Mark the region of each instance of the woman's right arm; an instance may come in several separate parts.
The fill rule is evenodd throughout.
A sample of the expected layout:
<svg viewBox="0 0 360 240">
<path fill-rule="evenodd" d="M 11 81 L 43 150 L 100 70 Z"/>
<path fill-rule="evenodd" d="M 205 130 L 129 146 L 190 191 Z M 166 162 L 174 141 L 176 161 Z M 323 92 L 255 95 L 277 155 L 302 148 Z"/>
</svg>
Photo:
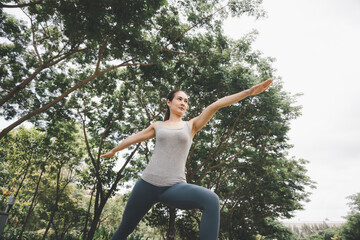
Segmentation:
<svg viewBox="0 0 360 240">
<path fill-rule="evenodd" d="M 121 142 L 120 143 L 120 144 L 108 152 L 100 156 L 104 158 L 109 158 L 113 157 L 116 153 L 117 152 L 122 150 L 132 145 L 133 144 L 148 140 L 154 137 L 155 137 L 155 129 L 158 123 L 159 122 L 156 122 L 152 124 L 147 128 L 133 135 L 128 137 Z"/>
</svg>

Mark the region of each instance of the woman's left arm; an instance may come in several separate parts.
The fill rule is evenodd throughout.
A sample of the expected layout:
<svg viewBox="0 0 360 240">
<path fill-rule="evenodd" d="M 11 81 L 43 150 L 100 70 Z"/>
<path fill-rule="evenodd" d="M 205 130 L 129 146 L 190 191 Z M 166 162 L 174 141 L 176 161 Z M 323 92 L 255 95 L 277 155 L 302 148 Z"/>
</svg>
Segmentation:
<svg viewBox="0 0 360 240">
<path fill-rule="evenodd" d="M 189 122 L 192 126 L 192 135 L 194 135 L 203 128 L 216 112 L 218 110 L 222 108 L 233 104 L 247 97 L 252 95 L 256 95 L 268 89 L 273 81 L 273 79 L 271 78 L 259 84 L 254 86 L 247 90 L 242 91 L 232 95 L 226 96 L 220 99 L 210 105 L 198 116 L 190 120 Z"/>
</svg>

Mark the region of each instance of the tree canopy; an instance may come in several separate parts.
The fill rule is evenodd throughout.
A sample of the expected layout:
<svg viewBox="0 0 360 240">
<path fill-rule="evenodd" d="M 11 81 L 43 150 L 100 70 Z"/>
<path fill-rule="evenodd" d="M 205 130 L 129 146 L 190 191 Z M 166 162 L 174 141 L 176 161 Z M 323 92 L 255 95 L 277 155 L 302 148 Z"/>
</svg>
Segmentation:
<svg viewBox="0 0 360 240">
<path fill-rule="evenodd" d="M 230 1 L 226 3 L 219 1 L 145 1 L 132 1 L 128 4 L 123 1 L 39 1 L 20 4 L 22 10 L 28 19 L 28 24 L 17 20 L 5 13 L 4 8 L 11 6 L 12 1 L 6 1 L 2 4 L 1 13 L 1 31 L 0 36 L 5 39 L 2 49 L 1 92 L 0 106 L 3 110 L 1 114 L 7 119 L 20 118 L 1 132 L 0 137 L 2 137 L 15 127 L 27 120 L 35 122 L 37 115 L 44 112 L 69 96 L 69 94 L 107 72 L 123 67 L 141 65 L 151 65 L 166 61 L 179 61 L 183 58 L 191 58 L 201 53 L 193 50 L 192 42 L 185 42 L 183 36 L 193 34 L 195 30 L 202 30 L 212 31 L 221 27 L 223 17 L 230 13 L 239 16 L 243 14 L 261 15 L 260 1 L 249 0 L 245 1 Z M 75 67 L 80 68 L 86 68 L 90 71 L 83 75 L 81 79 L 72 80 L 69 71 Z"/>
<path fill-rule="evenodd" d="M 351 211 L 347 217 L 347 221 L 345 225 L 342 227 L 342 231 L 341 232 L 343 237 L 347 240 L 352 240 L 359 239 L 360 237 L 360 193 L 358 193 L 351 196 L 349 196 L 350 201 L 349 205 L 351 209 Z"/>
</svg>

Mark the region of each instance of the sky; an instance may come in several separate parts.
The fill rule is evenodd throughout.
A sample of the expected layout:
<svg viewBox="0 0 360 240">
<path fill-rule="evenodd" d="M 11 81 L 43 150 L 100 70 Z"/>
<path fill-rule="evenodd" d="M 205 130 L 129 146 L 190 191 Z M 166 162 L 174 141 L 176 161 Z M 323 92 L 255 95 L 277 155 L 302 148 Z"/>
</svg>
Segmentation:
<svg viewBox="0 0 360 240">
<path fill-rule="evenodd" d="M 253 48 L 261 51 L 264 57 L 272 57 L 276 59 L 274 65 L 277 70 L 276 75 L 281 77 L 284 86 L 284 90 L 293 94 L 300 93 L 304 94 L 296 100 L 298 105 L 302 105 L 302 116 L 291 122 L 291 129 L 289 133 L 290 143 L 295 146 L 290 151 L 290 155 L 308 160 L 307 168 L 310 178 L 316 182 L 317 189 L 311 191 L 310 202 L 305 204 L 305 210 L 297 212 L 293 221 L 343 221 L 350 210 L 348 205 L 349 201 L 346 197 L 360 192 L 360 59 L 360 0 L 264 0 L 263 7 L 267 12 L 268 17 L 258 20 L 249 17 L 227 20 L 225 27 L 225 33 L 235 39 L 240 38 L 243 34 L 255 29 L 259 32 Z"/>
<path fill-rule="evenodd" d="M 293 94 L 302 93 L 296 104 L 303 106 L 302 116 L 292 121 L 289 134 L 290 142 L 295 147 L 290 150 L 290 155 L 308 160 L 308 174 L 316 183 L 317 189 L 311 190 L 310 202 L 305 204 L 305 210 L 297 212 L 293 221 L 343 221 L 350 209 L 346 204 L 350 202 L 346 197 L 360 192 L 360 96 L 358 92 L 360 88 L 360 0 L 264 0 L 263 6 L 269 17 L 258 20 L 247 17 L 243 17 L 226 21 L 225 32 L 235 40 L 255 28 L 259 33 L 257 39 L 253 44 L 253 48 L 261 51 L 264 57 L 272 57 L 276 59 L 274 65 L 277 70 L 276 75 L 281 77 L 285 90 Z M 7 124 L 0 118 L 0 128 L 4 128 Z"/>
</svg>

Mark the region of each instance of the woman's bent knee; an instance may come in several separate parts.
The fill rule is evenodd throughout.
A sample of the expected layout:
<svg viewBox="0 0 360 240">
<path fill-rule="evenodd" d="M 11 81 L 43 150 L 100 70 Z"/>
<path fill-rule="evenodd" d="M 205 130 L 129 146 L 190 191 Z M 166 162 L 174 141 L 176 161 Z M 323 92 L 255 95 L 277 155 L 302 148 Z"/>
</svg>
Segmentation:
<svg viewBox="0 0 360 240">
<path fill-rule="evenodd" d="M 206 205 L 203 207 L 209 207 L 215 209 L 219 209 L 219 207 L 220 203 L 219 198 L 217 194 L 209 190 L 209 191 L 208 195 L 204 204 Z"/>
</svg>

